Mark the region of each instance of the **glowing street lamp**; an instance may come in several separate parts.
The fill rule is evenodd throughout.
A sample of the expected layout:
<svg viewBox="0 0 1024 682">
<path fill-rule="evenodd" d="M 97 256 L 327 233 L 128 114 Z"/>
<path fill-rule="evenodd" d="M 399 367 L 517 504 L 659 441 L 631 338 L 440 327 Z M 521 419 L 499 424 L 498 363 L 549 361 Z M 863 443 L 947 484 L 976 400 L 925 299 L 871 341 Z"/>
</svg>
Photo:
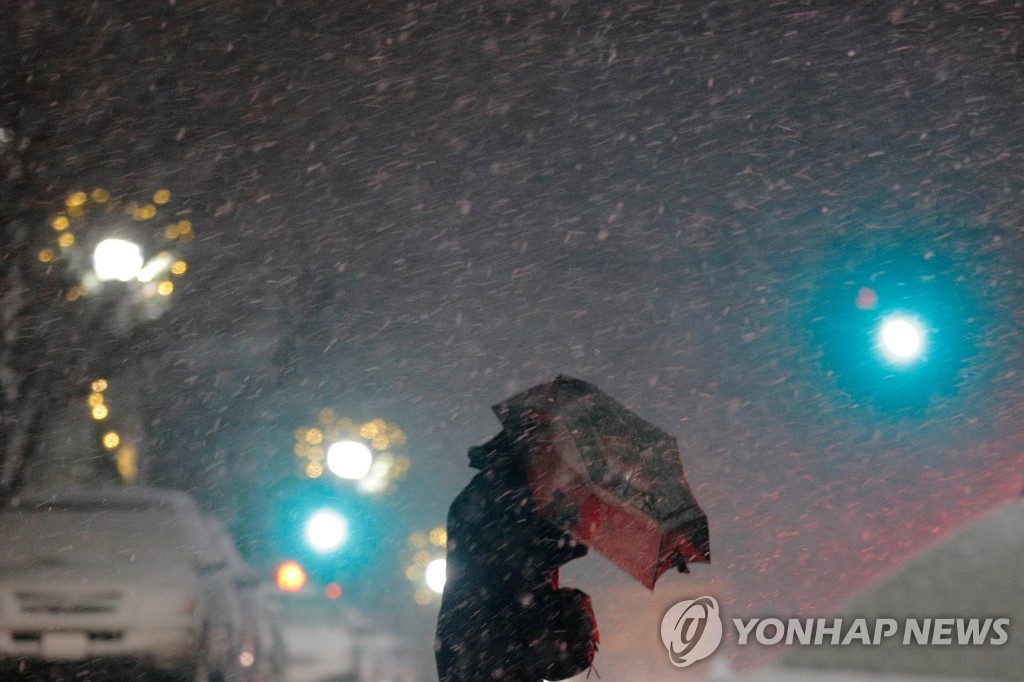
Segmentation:
<svg viewBox="0 0 1024 682">
<path fill-rule="evenodd" d="M 328 448 L 326 456 L 327 466 L 330 471 L 339 477 L 350 480 L 361 480 L 369 474 L 373 463 L 373 456 L 369 448 L 361 442 L 346 440 L 334 443 Z"/>
<path fill-rule="evenodd" d="M 120 282 L 133 285 L 124 298 L 132 311 L 143 319 L 154 319 L 162 313 L 175 289 L 174 280 L 185 274 L 189 265 L 175 255 L 185 243 L 194 238 L 192 223 L 187 220 L 177 220 L 159 227 L 170 210 L 171 192 L 165 189 L 156 190 L 147 203 L 124 202 L 103 188 L 95 188 L 91 192 L 75 191 L 66 198 L 63 210 L 52 217 L 48 223 L 53 231 L 53 243 L 39 250 L 38 260 L 53 267 L 64 267 L 78 282 L 65 294 L 68 301 L 76 301 L 91 293 L 101 293 L 106 282 Z"/>
<path fill-rule="evenodd" d="M 410 465 L 409 456 L 393 454 L 392 449 L 404 447 L 407 437 L 399 426 L 378 418 L 359 424 L 348 418 L 338 416 L 331 407 L 320 410 L 317 426 L 303 426 L 296 430 L 294 451 L 301 474 L 310 479 L 317 479 L 329 472 L 341 479 L 354 482 L 360 492 L 370 495 L 380 495 L 394 492 L 397 481 L 405 477 Z"/>
<path fill-rule="evenodd" d="M 443 593 L 446 576 L 446 561 L 444 551 L 447 545 L 447 533 L 445 528 L 439 526 L 428 532 L 413 532 L 408 539 L 408 548 L 411 556 L 405 570 L 406 578 L 417 586 L 413 596 L 418 605 L 427 606 L 435 602 L 438 596 Z"/>
<path fill-rule="evenodd" d="M 109 238 L 101 241 L 96 247 L 93 254 L 93 265 L 95 274 L 100 281 L 115 281 L 127 282 L 135 279 L 143 268 L 144 262 L 142 251 L 138 244 L 122 239 Z"/>
<path fill-rule="evenodd" d="M 427 566 L 425 572 L 425 581 L 428 588 L 435 593 L 439 594 L 443 593 L 443 589 L 446 581 L 446 560 L 441 557 L 430 562 Z"/>
</svg>

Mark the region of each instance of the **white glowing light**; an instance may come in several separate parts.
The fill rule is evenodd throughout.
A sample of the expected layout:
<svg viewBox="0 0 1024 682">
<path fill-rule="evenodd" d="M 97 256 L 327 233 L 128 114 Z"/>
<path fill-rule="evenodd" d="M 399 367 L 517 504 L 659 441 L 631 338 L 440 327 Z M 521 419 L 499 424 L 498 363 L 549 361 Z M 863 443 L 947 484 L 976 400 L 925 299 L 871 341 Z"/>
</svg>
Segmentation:
<svg viewBox="0 0 1024 682">
<path fill-rule="evenodd" d="M 93 255 L 93 264 L 96 275 L 101 281 L 108 281 L 115 280 L 125 282 L 129 281 L 137 277 L 143 267 L 144 261 L 141 249 L 137 244 L 126 240 L 118 239 L 105 239 L 96 246 Z"/>
<path fill-rule="evenodd" d="M 446 580 L 446 559 L 434 559 L 427 567 L 425 573 L 425 580 L 428 588 L 437 594 L 442 594 Z"/>
<path fill-rule="evenodd" d="M 156 277 L 170 268 L 172 262 L 172 258 L 170 254 L 166 252 L 161 252 L 149 260 L 140 270 L 137 274 L 138 281 L 145 283 L 151 282 Z"/>
<path fill-rule="evenodd" d="M 911 318 L 901 317 L 892 317 L 883 322 L 880 334 L 881 347 L 888 357 L 895 361 L 906 362 L 919 356 L 922 350 L 924 339 L 924 333 L 920 324 Z"/>
<path fill-rule="evenodd" d="M 305 527 L 306 539 L 313 548 L 321 552 L 331 552 L 341 547 L 348 540 L 348 524 L 342 516 L 332 510 L 321 510 L 311 516 Z"/>
<path fill-rule="evenodd" d="M 326 457 L 328 469 L 339 477 L 352 480 L 358 480 L 368 476 L 373 462 L 373 457 L 371 451 L 365 444 L 354 441 L 341 441 L 330 445 Z"/>
</svg>

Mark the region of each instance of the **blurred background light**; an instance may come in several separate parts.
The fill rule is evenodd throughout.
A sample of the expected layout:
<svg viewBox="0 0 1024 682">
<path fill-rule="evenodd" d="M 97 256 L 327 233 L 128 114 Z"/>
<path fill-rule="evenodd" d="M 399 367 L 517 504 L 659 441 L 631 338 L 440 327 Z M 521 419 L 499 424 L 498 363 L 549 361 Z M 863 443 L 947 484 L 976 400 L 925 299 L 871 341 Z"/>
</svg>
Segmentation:
<svg viewBox="0 0 1024 682">
<path fill-rule="evenodd" d="M 903 316 L 890 316 L 883 320 L 880 327 L 880 346 L 886 357 L 893 361 L 902 363 L 912 361 L 921 355 L 924 342 L 924 331 L 922 325 L 915 319 Z"/>
<path fill-rule="evenodd" d="M 323 509 L 314 513 L 307 522 L 305 528 L 305 537 L 312 548 L 323 553 L 335 551 L 343 545 L 348 538 L 348 525 L 345 519 L 338 513 L 328 509 Z"/>
<path fill-rule="evenodd" d="M 142 269 L 144 261 L 141 249 L 137 244 L 126 240 L 118 239 L 105 239 L 97 245 L 93 255 L 94 271 L 101 281 L 108 281 L 115 280 L 125 282 L 135 279 Z"/>
<path fill-rule="evenodd" d="M 327 452 L 327 466 L 330 471 L 339 477 L 351 480 L 358 480 L 368 476 L 373 463 L 373 457 L 369 448 L 362 443 L 346 440 L 332 444 Z"/>
<path fill-rule="evenodd" d="M 288 560 L 279 565 L 276 572 L 276 583 L 279 589 L 286 592 L 297 592 L 301 590 L 305 587 L 307 580 L 306 572 L 298 562 L 292 560 Z"/>
<path fill-rule="evenodd" d="M 442 594 L 446 579 L 446 559 L 435 559 L 428 564 L 425 573 L 425 581 L 429 589 L 438 594 Z"/>
</svg>

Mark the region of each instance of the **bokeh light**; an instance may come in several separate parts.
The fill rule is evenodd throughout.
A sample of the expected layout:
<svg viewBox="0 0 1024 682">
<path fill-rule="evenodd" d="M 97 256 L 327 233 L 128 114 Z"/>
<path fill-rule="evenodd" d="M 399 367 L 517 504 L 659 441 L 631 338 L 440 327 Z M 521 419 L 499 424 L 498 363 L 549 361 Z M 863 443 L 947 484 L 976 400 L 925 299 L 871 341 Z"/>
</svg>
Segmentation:
<svg viewBox="0 0 1024 682">
<path fill-rule="evenodd" d="M 894 316 L 883 320 L 880 331 L 880 343 L 883 353 L 891 360 L 898 362 L 909 362 L 920 355 L 924 341 L 924 332 L 920 323 L 912 318 L 900 316 Z"/>
<path fill-rule="evenodd" d="M 446 559 L 435 559 L 428 564 L 425 573 L 425 580 L 428 588 L 438 594 L 442 594 L 446 579 Z"/>
<path fill-rule="evenodd" d="M 305 587 L 307 580 L 307 575 L 305 571 L 299 563 L 292 560 L 288 560 L 279 565 L 276 572 L 276 583 L 279 589 L 286 592 L 297 592 L 301 590 Z"/>
<path fill-rule="evenodd" d="M 327 466 L 330 471 L 341 478 L 352 480 L 358 480 L 367 476 L 370 472 L 373 462 L 373 456 L 370 450 L 363 443 L 345 440 L 332 444 L 327 451 Z"/>
<path fill-rule="evenodd" d="M 97 276 L 101 281 L 108 281 L 115 280 L 125 282 L 132 280 L 138 275 L 144 264 L 141 248 L 135 243 L 120 239 L 107 239 L 100 242 L 94 251 L 93 260 L 94 269 Z"/>
<path fill-rule="evenodd" d="M 324 509 L 314 513 L 307 522 L 305 528 L 305 536 L 311 547 L 320 552 L 327 553 L 338 549 L 348 540 L 348 525 L 344 518 L 335 511 Z"/>
<path fill-rule="evenodd" d="M 119 434 L 113 430 L 103 435 L 102 441 L 105 448 L 111 450 L 117 448 L 121 441 Z"/>
</svg>

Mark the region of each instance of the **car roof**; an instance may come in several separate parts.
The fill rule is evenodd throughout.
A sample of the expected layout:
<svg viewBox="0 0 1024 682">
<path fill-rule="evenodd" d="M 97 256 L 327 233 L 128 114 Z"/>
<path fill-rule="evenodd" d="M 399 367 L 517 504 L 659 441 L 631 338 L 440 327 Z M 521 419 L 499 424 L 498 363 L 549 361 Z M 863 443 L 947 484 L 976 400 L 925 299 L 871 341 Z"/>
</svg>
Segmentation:
<svg viewBox="0 0 1024 682">
<path fill-rule="evenodd" d="M 197 504 L 190 496 L 181 491 L 157 488 L 117 488 L 79 487 L 26 493 L 17 495 L 8 502 L 7 506 L 14 508 L 34 507 L 50 505 L 86 505 L 91 504 L 116 506 L 121 505 L 144 505 L 177 507 L 186 510 L 198 512 Z"/>
</svg>

